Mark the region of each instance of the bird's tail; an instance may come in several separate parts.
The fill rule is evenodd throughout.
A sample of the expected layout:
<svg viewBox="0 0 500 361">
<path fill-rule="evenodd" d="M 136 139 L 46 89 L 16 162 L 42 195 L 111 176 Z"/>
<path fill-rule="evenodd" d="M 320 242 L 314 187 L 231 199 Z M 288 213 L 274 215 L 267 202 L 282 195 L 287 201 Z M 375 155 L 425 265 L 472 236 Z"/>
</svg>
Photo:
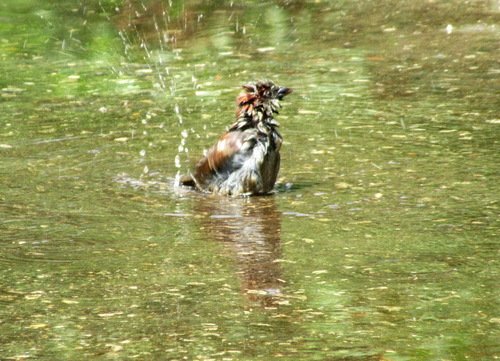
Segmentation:
<svg viewBox="0 0 500 361">
<path fill-rule="evenodd" d="M 183 186 L 195 188 L 197 187 L 197 184 L 194 178 L 191 174 L 187 174 L 189 175 L 182 175 L 179 180 L 179 184 Z"/>
</svg>

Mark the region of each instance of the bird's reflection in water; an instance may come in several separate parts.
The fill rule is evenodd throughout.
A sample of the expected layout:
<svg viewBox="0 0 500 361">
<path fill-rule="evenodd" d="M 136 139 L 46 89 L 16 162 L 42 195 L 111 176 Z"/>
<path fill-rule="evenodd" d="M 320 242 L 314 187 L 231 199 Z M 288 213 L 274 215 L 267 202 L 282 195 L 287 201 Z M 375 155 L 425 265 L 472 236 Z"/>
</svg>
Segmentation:
<svg viewBox="0 0 500 361">
<path fill-rule="evenodd" d="M 252 304 L 260 304 L 265 307 L 275 307 L 282 303 L 286 303 L 282 293 L 282 287 L 285 281 L 282 279 L 279 260 L 281 256 L 281 219 L 273 195 L 264 197 L 239 198 L 209 197 L 200 200 L 197 206 L 198 214 L 203 214 L 202 229 L 209 237 L 225 243 L 235 258 L 242 283 L 242 290 Z"/>
</svg>

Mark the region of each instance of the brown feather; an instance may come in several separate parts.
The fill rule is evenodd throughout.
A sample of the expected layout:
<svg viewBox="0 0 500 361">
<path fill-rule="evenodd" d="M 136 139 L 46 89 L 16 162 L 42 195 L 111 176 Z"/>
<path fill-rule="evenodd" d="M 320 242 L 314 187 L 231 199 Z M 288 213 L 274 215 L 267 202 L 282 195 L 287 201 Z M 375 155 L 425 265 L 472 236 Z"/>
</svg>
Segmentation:
<svg viewBox="0 0 500 361">
<path fill-rule="evenodd" d="M 224 168 L 225 164 L 234 154 L 240 150 L 242 143 L 241 136 L 242 132 L 225 132 L 219 139 L 217 143 L 208 150 L 206 156 L 201 159 L 196 166 L 194 177 L 202 186 L 206 186 L 207 181 L 218 172 L 219 172 Z"/>
</svg>

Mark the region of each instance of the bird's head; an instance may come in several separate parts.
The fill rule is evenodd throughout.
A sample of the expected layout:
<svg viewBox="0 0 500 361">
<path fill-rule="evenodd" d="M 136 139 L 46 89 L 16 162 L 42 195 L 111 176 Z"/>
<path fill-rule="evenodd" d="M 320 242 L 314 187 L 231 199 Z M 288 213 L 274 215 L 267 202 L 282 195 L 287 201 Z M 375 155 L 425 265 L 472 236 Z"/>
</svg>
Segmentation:
<svg viewBox="0 0 500 361">
<path fill-rule="evenodd" d="M 273 113 L 277 113 L 280 106 L 279 101 L 292 92 L 292 88 L 281 87 L 268 80 L 263 81 L 257 81 L 243 85 L 244 92 L 237 97 L 237 104 L 238 108 L 237 113 L 238 117 L 252 117 L 269 118 L 273 116 Z"/>
</svg>

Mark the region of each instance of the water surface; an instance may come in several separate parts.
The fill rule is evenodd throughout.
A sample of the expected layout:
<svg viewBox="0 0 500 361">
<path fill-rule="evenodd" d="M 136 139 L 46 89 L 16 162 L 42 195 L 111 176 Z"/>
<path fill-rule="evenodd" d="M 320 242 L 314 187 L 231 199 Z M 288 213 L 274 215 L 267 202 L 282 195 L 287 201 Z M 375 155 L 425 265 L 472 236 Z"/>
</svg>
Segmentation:
<svg viewBox="0 0 500 361">
<path fill-rule="evenodd" d="M 148 360 L 491 360 L 499 357 L 498 252 L 499 116 L 499 7 L 496 1 L 390 1 L 364 2 L 280 1 L 236 3 L 220 1 L 46 1 L 24 1 L 3 1 L 0 7 L 0 316 L 0 359 L 13 360 L 139 359 Z M 174 187 L 176 174 L 187 172 L 200 155 L 233 120 L 235 98 L 243 82 L 266 77 L 294 89 L 278 117 L 284 139 L 280 177 L 275 194 L 265 197 L 226 199 Z"/>
</svg>

